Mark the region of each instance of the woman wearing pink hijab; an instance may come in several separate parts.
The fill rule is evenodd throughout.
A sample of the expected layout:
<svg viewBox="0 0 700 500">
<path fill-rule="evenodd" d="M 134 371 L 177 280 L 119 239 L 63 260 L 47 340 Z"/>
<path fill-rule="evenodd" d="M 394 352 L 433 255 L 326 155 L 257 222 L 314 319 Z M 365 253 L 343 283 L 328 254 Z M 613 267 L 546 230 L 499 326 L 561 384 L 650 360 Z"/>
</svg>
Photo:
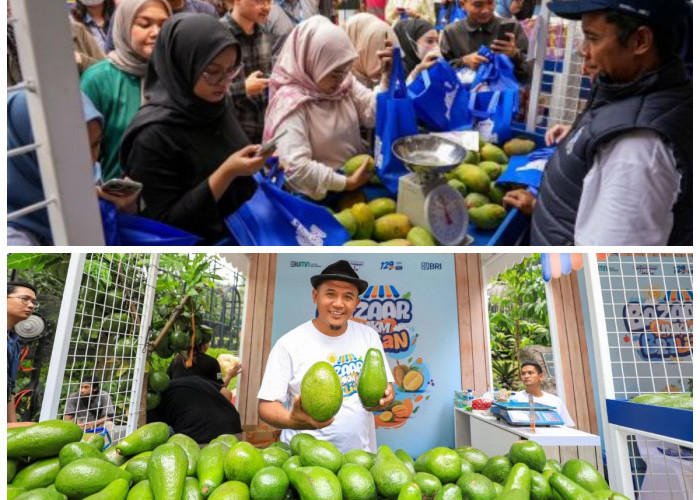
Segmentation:
<svg viewBox="0 0 700 500">
<path fill-rule="evenodd" d="M 263 140 L 268 140 L 283 130 L 287 130 L 277 146 L 277 154 L 284 169 L 288 184 L 294 190 L 316 200 L 324 198 L 329 191 L 350 191 L 358 188 L 370 181 L 371 173 L 361 167 L 349 178 L 338 171 L 349 158 L 367 151 L 367 144 L 362 141 L 360 126 L 374 128 L 376 112 L 376 94 L 357 81 L 350 70 L 358 55 L 350 40 L 343 30 L 322 16 L 313 16 L 295 27 L 286 40 L 270 78 L 269 103 L 266 113 Z M 384 63 L 380 89 L 387 89 L 391 68 L 391 49 L 378 52 Z"/>
</svg>

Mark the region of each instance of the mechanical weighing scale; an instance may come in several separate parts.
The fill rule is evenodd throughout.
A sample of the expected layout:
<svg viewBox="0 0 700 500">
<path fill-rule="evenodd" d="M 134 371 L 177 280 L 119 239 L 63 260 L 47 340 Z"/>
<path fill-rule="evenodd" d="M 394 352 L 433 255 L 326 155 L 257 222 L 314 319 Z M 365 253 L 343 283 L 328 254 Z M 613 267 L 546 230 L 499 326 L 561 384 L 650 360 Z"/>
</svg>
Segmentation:
<svg viewBox="0 0 700 500">
<path fill-rule="evenodd" d="M 512 425 L 521 426 L 530 426 L 530 404 L 527 402 L 511 402 L 501 401 L 492 403 L 490 412 L 500 419 Z M 564 422 L 554 407 L 545 405 L 538 403 L 534 403 L 533 408 L 534 408 L 535 426 L 563 425 Z"/>
<path fill-rule="evenodd" d="M 398 139 L 392 145 L 392 153 L 412 172 L 402 176 L 399 180 L 397 211 L 407 215 L 414 226 L 421 226 L 429 230 L 438 242 L 444 245 L 463 245 L 471 243 L 474 239 L 467 235 L 468 222 L 468 212 L 464 204 L 464 197 L 445 181 L 444 174 L 463 162 L 467 155 L 466 149 L 454 142 L 439 136 L 424 134 L 417 134 Z"/>
</svg>

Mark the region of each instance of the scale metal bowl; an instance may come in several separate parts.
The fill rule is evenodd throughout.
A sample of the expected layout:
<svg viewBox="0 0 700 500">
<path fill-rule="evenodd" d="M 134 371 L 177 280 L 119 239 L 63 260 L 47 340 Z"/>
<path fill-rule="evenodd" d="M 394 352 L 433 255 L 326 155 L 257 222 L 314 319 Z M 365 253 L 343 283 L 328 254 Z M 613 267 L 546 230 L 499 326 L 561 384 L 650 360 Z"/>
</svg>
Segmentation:
<svg viewBox="0 0 700 500">
<path fill-rule="evenodd" d="M 403 162 L 407 168 L 421 176 L 434 177 L 449 171 L 464 161 L 467 155 L 467 150 L 459 144 L 439 136 L 427 134 L 418 134 L 403 137 L 393 142 L 392 147 L 393 154 Z"/>
</svg>

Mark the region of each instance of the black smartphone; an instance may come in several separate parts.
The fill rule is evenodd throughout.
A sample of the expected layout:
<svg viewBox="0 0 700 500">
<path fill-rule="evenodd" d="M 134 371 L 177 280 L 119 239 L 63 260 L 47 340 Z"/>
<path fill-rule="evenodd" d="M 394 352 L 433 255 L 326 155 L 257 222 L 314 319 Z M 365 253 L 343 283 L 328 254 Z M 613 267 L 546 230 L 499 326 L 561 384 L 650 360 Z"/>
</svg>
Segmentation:
<svg viewBox="0 0 700 500">
<path fill-rule="evenodd" d="M 515 29 L 515 23 L 504 23 L 499 26 L 496 37 L 497 39 L 502 40 L 507 42 L 511 39 L 506 35 L 509 33 L 514 33 Z"/>
<path fill-rule="evenodd" d="M 105 183 L 100 186 L 103 191 L 114 194 L 118 193 L 131 194 L 136 193 L 141 191 L 143 186 L 142 183 L 127 179 L 111 179 Z"/>
</svg>

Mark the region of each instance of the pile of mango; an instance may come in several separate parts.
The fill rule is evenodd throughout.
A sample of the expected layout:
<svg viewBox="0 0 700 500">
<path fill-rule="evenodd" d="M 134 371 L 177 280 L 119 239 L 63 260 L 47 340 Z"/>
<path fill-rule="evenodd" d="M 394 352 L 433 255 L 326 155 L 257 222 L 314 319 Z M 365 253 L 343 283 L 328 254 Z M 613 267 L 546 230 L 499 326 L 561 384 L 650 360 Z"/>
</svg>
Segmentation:
<svg viewBox="0 0 700 500">
<path fill-rule="evenodd" d="M 461 193 L 465 200 L 465 206 L 468 210 L 470 220 L 480 229 L 489 230 L 497 228 L 506 216 L 506 211 L 501 204 L 505 191 L 500 187 L 495 185 L 495 181 L 506 169 L 510 156 L 527 154 L 534 150 L 536 144 L 531 140 L 515 138 L 505 143 L 502 148 L 490 143 L 480 143 L 480 151 L 469 151 L 465 161 L 446 174 L 449 184 Z"/>
<path fill-rule="evenodd" d="M 527 154 L 535 150 L 535 143 L 527 139 L 514 138 L 505 143 L 502 148 L 496 145 L 480 141 L 480 151 L 469 151 L 465 161 L 446 174 L 448 184 L 455 188 L 464 198 L 465 206 L 469 214 L 469 218 L 479 229 L 490 230 L 497 229 L 507 214 L 501 203 L 505 192 L 501 187 L 496 186 L 495 182 L 506 169 L 510 156 Z M 436 245 L 435 240 L 426 228 L 419 228 L 411 234 L 412 227 L 408 218 L 405 214 L 396 213 L 396 202 L 389 198 L 379 198 L 368 203 L 361 191 L 346 193 L 339 203 L 339 211 L 334 215 L 350 234 L 352 240 L 346 245 L 357 246 L 390 245 Z M 369 155 L 363 154 L 349 159 L 341 169 L 347 176 L 351 175 L 367 160 L 370 171 L 374 172 L 374 161 Z M 380 183 L 375 175 L 373 182 Z"/>
<path fill-rule="evenodd" d="M 9 429 L 7 446 L 8 500 L 203 500 L 375 500 L 379 498 L 390 500 L 604 500 L 626 500 L 623 495 L 611 491 L 604 479 L 592 465 L 574 458 L 563 465 L 546 457 L 542 448 L 532 441 L 514 442 L 506 456 L 489 456 L 473 447 L 436 447 L 425 452 L 415 460 L 404 451 L 380 446 L 376 455 L 357 449 L 343 454 L 332 444 L 305 433 L 296 434 L 288 444 L 277 442 L 264 449 L 259 449 L 230 435 L 222 435 L 201 449 L 192 439 L 181 434 L 171 436 L 167 425 L 159 422 L 147 424 L 118 443 L 101 452 L 102 442 L 81 442 L 82 430 L 72 422 L 51 420 L 28 427 Z"/>
<path fill-rule="evenodd" d="M 409 217 L 404 214 L 396 212 L 396 201 L 390 198 L 385 197 L 375 199 L 369 202 L 360 201 L 334 214 L 335 217 L 351 236 L 351 240 L 345 243 L 345 246 L 409 246 L 413 245 L 422 246 L 433 246 L 437 243 L 428 229 L 418 226 L 412 226 Z"/>
</svg>

